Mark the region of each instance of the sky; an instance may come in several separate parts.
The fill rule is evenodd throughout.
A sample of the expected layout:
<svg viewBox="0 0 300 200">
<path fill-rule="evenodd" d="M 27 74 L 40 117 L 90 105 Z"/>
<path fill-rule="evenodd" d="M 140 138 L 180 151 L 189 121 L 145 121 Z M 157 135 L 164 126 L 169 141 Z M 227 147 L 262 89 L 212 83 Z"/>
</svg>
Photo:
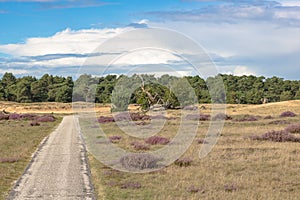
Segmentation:
<svg viewBox="0 0 300 200">
<path fill-rule="evenodd" d="M 300 1 L 292 0 L 160 0 L 143 1 L 130 0 L 0 0 L 0 76 L 6 72 L 11 72 L 18 76 L 30 75 L 39 77 L 46 73 L 57 75 L 75 77 L 82 72 L 91 73 L 90 66 L 92 66 L 101 73 L 133 73 L 140 71 L 158 74 L 165 74 L 196 75 L 197 73 L 184 58 L 191 58 L 196 55 L 193 48 L 188 46 L 189 42 L 178 41 L 179 34 L 195 43 L 207 54 L 214 64 L 217 73 L 222 73 L 238 75 L 252 75 L 269 77 L 278 76 L 286 79 L 299 80 L 300 68 Z M 146 36 L 148 42 L 145 42 L 145 38 L 139 38 L 140 30 L 158 28 L 167 30 L 168 34 L 158 38 Z M 127 33 L 131 33 L 130 41 L 137 44 L 127 48 L 125 51 L 118 49 L 121 44 L 116 38 L 122 38 Z M 169 46 L 181 46 L 184 50 L 176 53 L 163 42 L 168 41 Z M 116 59 L 109 70 L 104 72 L 110 59 Z M 148 45 L 149 49 L 129 49 L 141 45 Z"/>
</svg>

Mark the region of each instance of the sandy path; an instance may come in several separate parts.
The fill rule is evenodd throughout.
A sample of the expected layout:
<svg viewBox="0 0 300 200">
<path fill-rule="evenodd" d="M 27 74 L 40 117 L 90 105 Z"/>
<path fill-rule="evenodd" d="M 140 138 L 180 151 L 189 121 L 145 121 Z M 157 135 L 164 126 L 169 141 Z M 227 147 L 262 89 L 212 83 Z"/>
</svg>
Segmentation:
<svg viewBox="0 0 300 200">
<path fill-rule="evenodd" d="M 79 133 L 78 118 L 71 116 L 66 116 L 58 127 L 49 137 L 35 154 L 30 164 L 25 172 L 9 195 L 8 200 L 17 199 L 24 200 L 31 199 L 41 199 L 45 200 L 50 199 L 70 199 L 74 200 L 79 199 L 94 199 L 93 188 L 90 179 L 88 167 L 86 159 L 85 149 Z"/>
</svg>

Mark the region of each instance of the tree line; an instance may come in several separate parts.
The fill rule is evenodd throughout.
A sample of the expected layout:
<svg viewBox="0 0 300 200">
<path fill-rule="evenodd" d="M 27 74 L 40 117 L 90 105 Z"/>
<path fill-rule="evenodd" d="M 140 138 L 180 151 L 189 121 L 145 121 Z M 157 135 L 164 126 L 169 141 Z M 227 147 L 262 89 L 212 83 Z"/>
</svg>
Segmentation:
<svg viewBox="0 0 300 200">
<path fill-rule="evenodd" d="M 214 77 L 210 77 L 205 80 L 199 76 L 187 76 L 182 78 L 168 75 L 157 77 L 153 75 L 134 75 L 129 77 L 124 75 L 109 75 L 102 77 L 96 77 L 86 74 L 81 75 L 75 82 L 71 77 L 63 77 L 46 74 L 40 78 L 32 76 L 26 76 L 18 78 L 11 73 L 5 73 L 0 80 L 0 100 L 5 101 L 11 101 L 28 103 L 31 102 L 61 102 L 86 101 L 91 100 L 97 103 L 114 103 L 118 104 L 135 103 L 142 105 L 144 108 L 148 108 L 152 105 L 157 104 L 161 104 L 168 108 L 174 108 L 183 104 L 177 94 L 183 94 L 186 98 L 194 101 L 193 97 L 195 95 L 198 103 L 209 103 L 213 102 L 220 103 L 247 104 L 259 104 L 269 102 L 275 102 L 300 99 L 300 80 L 286 80 L 275 76 L 270 78 L 266 78 L 262 76 L 239 76 L 220 74 Z M 188 82 L 193 91 L 186 92 L 188 86 L 183 86 Z M 128 94 L 124 96 L 126 90 Z M 224 84 L 224 91 L 223 88 L 222 81 Z M 124 101 L 120 101 L 123 97 Z M 188 104 L 192 102 L 185 102 Z"/>
</svg>

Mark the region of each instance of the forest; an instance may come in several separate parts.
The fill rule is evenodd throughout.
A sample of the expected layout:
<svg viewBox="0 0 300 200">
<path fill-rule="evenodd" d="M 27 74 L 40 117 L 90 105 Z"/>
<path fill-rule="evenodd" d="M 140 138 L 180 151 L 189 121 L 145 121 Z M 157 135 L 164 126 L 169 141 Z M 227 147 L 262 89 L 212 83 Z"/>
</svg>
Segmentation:
<svg viewBox="0 0 300 200">
<path fill-rule="evenodd" d="M 261 76 L 257 77 L 252 75 L 248 76 L 239 76 L 220 74 L 214 77 L 210 77 L 205 80 L 199 76 L 194 76 L 178 77 L 167 75 L 156 77 L 153 75 L 134 75 L 130 77 L 125 76 L 109 75 L 102 77 L 96 77 L 86 74 L 81 75 L 75 82 L 71 77 L 63 77 L 46 74 L 39 78 L 32 76 L 25 76 L 17 78 L 13 73 L 5 73 L 0 80 L 0 101 L 10 101 L 26 103 L 35 102 L 61 102 L 84 101 L 92 98 L 95 103 L 111 103 L 114 98 L 121 98 L 122 94 L 117 94 L 113 92 L 117 84 L 124 80 L 128 83 L 135 83 L 135 85 L 126 85 L 123 90 L 133 87 L 135 88 L 130 94 L 129 103 L 136 103 L 142 105 L 144 109 L 149 107 L 154 104 L 162 104 L 167 108 L 174 108 L 180 106 L 177 98 L 174 93 L 174 89 L 182 87 L 183 79 L 188 81 L 194 92 L 197 98 L 198 103 L 209 103 L 214 102 L 221 103 L 244 104 L 260 104 L 270 102 L 275 102 L 300 99 L 300 80 L 285 80 L 276 76 L 268 78 Z M 224 91 L 220 84 L 224 83 Z"/>
</svg>

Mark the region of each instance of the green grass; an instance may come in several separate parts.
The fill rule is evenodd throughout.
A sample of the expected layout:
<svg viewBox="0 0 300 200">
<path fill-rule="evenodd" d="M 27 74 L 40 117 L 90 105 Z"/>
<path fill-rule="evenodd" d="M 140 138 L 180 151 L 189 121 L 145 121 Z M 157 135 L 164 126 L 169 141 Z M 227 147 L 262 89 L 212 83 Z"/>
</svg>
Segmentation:
<svg viewBox="0 0 300 200">
<path fill-rule="evenodd" d="M 7 120 L 0 121 L 0 182 L 0 200 L 4 200 L 14 183 L 22 174 L 29 162 L 32 154 L 36 149 L 44 137 L 45 137 L 54 130 L 54 128 L 61 122 L 61 116 L 54 122 L 41 123 L 41 126 L 30 126 L 30 121 L 12 120 L 7 121 Z"/>
<path fill-rule="evenodd" d="M 191 166 L 185 167 L 180 167 L 174 164 L 155 172 L 140 174 L 136 174 L 117 171 L 103 165 L 90 154 L 89 159 L 91 166 L 93 181 L 99 199 L 106 199 L 111 200 L 120 199 L 141 199 L 158 200 L 163 199 L 167 200 L 176 199 L 244 199 L 298 199 L 300 195 L 300 186 L 299 182 L 300 178 L 300 143 L 277 143 L 266 141 L 254 141 L 246 138 L 249 136 L 262 134 L 270 130 L 281 130 L 288 125 L 270 125 L 269 122 L 280 118 L 268 120 L 262 119 L 252 122 L 236 122 L 230 121 L 226 122 L 224 129 L 217 143 L 210 154 L 203 159 L 198 159 L 198 154 L 201 147 L 195 140 L 188 150 L 182 157 L 187 157 L 193 160 Z M 114 123 L 101 125 L 103 131 L 109 135 L 119 135 L 123 137 L 116 145 L 128 150 L 133 151 L 130 142 L 137 140 L 124 134 Z M 158 135 L 172 138 L 176 132 L 179 121 L 173 120 L 167 123 L 169 124 Z M 209 124 L 202 121 L 195 139 L 204 137 Z M 122 185 L 130 182 L 135 182 L 139 183 L 143 186 L 138 189 L 122 189 Z M 193 187 L 200 188 L 200 192 L 195 193 L 191 193 L 188 188 Z M 292 122 L 299 122 L 300 118 L 285 118 Z M 225 189 L 233 185 L 234 190 Z M 152 147 L 152 151 L 158 147 Z"/>
</svg>

